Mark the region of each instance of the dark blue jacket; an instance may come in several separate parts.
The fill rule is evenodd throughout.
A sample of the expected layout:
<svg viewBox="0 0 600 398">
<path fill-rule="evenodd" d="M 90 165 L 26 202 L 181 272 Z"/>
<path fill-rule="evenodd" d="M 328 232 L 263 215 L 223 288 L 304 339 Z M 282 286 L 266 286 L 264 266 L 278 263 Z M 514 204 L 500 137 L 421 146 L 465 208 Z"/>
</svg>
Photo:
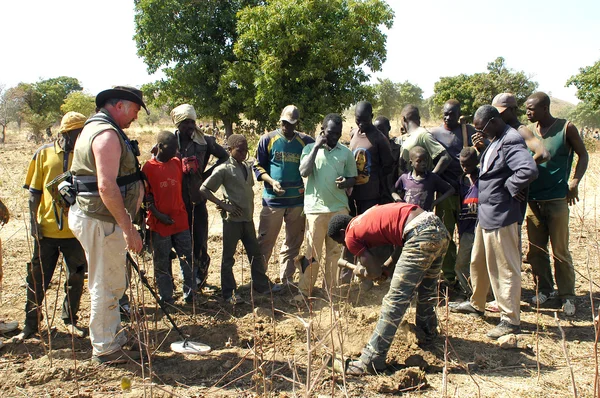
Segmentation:
<svg viewBox="0 0 600 398">
<path fill-rule="evenodd" d="M 481 156 L 482 162 L 482 170 L 479 177 L 479 197 L 478 222 L 482 228 L 488 230 L 501 228 L 522 220 L 521 203 L 513 198 L 517 193 L 527 187 L 538 175 L 538 170 L 533 158 L 527 149 L 524 140 L 516 130 L 507 125 L 505 130 L 497 139 L 499 144 L 493 148 L 489 145 Z M 489 167 L 484 171 L 483 160 L 489 156 Z"/>
</svg>

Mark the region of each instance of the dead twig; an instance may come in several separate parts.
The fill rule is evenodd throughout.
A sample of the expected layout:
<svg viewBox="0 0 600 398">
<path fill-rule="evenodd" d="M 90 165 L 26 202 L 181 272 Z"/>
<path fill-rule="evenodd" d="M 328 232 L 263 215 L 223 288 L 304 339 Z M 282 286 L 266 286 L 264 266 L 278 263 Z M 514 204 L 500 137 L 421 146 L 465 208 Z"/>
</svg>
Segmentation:
<svg viewBox="0 0 600 398">
<path fill-rule="evenodd" d="M 561 326 L 556 311 L 554 314 L 555 321 L 558 327 L 561 334 L 562 346 L 566 361 L 570 371 L 571 378 L 573 390 L 573 396 L 576 398 L 578 397 L 577 389 L 575 381 L 574 374 L 568 353 L 568 350 L 564 331 Z"/>
</svg>

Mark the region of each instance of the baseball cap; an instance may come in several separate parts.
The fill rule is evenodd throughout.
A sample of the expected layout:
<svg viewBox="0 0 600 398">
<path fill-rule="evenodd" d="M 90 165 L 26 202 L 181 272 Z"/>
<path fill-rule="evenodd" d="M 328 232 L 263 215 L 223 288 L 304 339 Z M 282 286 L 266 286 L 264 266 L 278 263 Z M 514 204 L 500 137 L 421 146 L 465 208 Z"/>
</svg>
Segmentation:
<svg viewBox="0 0 600 398">
<path fill-rule="evenodd" d="M 518 107 L 517 102 L 515 96 L 511 93 L 500 93 L 493 98 L 492 104 L 500 113 L 504 112 L 507 108 L 514 107 Z"/>
<path fill-rule="evenodd" d="M 299 118 L 299 112 L 297 107 L 293 105 L 287 105 L 283 110 L 280 117 L 280 121 L 285 121 L 291 124 L 296 124 Z"/>
</svg>

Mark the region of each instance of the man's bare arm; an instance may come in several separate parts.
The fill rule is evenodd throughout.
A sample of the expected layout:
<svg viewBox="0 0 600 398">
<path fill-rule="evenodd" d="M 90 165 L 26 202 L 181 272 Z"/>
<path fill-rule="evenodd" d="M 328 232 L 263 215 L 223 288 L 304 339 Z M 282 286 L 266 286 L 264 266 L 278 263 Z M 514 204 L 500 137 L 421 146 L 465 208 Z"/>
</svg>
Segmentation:
<svg viewBox="0 0 600 398">
<path fill-rule="evenodd" d="M 579 134 L 578 130 L 573 124 L 569 123 L 566 130 L 566 137 L 567 141 L 574 151 L 578 156 L 578 158 L 572 180 L 569 183 L 569 190 L 567 197 L 569 204 L 572 205 L 579 201 L 578 194 L 578 186 L 587 169 L 589 161 L 589 156 L 584 143 Z"/>
<path fill-rule="evenodd" d="M 29 202 L 30 219 L 31 229 L 31 236 L 40 239 L 43 237 L 41 231 L 41 229 L 37 221 L 37 214 L 40 204 L 41 204 L 42 194 L 38 193 L 34 193 L 30 191 Z"/>
<path fill-rule="evenodd" d="M 118 175 L 121 152 L 121 146 L 117 134 L 114 130 L 107 130 L 97 135 L 92 142 L 92 151 L 96 160 L 98 190 L 101 199 L 122 230 L 127 244 L 127 248 L 135 252 L 140 252 L 142 248 L 142 241 L 140 235 L 134 226 L 130 215 L 126 212 L 124 202 L 119 188 L 116 181 Z"/>
<path fill-rule="evenodd" d="M 432 172 L 433 173 L 439 175 L 445 171 L 452 161 L 452 160 L 451 156 L 446 152 L 448 151 L 443 151 L 441 154 L 436 157 L 437 161 Z"/>
<path fill-rule="evenodd" d="M 530 129 L 523 125 L 519 127 L 518 131 L 524 140 L 529 150 L 534 153 L 533 158 L 537 165 L 544 163 L 550 160 L 550 155 L 540 140 L 532 133 Z"/>
</svg>

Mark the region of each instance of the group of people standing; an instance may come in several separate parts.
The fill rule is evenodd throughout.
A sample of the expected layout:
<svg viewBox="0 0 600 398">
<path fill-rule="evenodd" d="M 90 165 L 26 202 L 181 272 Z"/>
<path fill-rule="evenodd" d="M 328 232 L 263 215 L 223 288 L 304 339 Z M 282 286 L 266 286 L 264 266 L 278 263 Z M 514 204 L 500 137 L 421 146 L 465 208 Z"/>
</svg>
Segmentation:
<svg viewBox="0 0 600 398">
<path fill-rule="evenodd" d="M 197 126 L 195 108 L 185 103 L 173 109 L 170 115 L 177 130 L 159 132 L 150 160 L 140 167 L 138 146 L 124 133 L 145 105 L 141 91 L 121 85 L 96 95 L 97 114 L 89 118 L 71 111 L 62 118 L 59 139 L 40 148 L 32 158 L 24 187 L 29 191 L 34 254 L 27 268 L 26 325 L 16 338 L 22 340 L 37 332 L 44 293 L 52 277 L 60 251 L 68 268 L 62 319 L 70 332 L 83 337 L 77 316 L 86 271 L 91 298 L 90 333 L 94 362 L 107 363 L 140 358 L 140 353 L 130 346 L 120 321 L 119 306 L 128 282 L 126 252 L 140 253 L 143 240 L 135 224 L 141 213 L 149 227 L 156 283 L 162 301 L 175 304 L 171 266 L 172 248 L 180 261 L 184 303 L 193 303 L 207 278 L 210 259 L 207 248 L 208 228 L 207 200 L 216 204 L 224 220 L 221 271 L 222 300 L 233 305 L 241 300 L 233 272 L 236 245 L 242 240 L 251 268 L 252 289 L 258 294 L 271 295 L 294 283 L 294 273 L 298 270 L 296 305 L 310 300 L 321 268 L 326 293 L 353 274 L 340 275 L 337 263 L 341 256 L 366 267 L 369 279 L 392 277 L 377 327 L 360 360 L 351 363 L 355 375 L 381 368 L 398 325 L 411 299 L 417 294 L 417 324 L 429 339 L 436 336 L 435 298 L 440 271 L 445 285 L 470 296 L 470 300 L 452 305 L 452 311 L 483 315 L 490 286 L 501 314 L 501 323 L 487 334 L 493 338 L 519 330 L 519 306 L 521 290 L 521 226 L 527 205 L 528 255 L 539 291 L 532 301 L 538 305 L 557 295 L 562 301 L 565 314 L 574 315 L 574 271 L 568 248 L 568 205 L 577 200 L 577 187 L 587 167 L 587 153 L 574 125 L 550 115 L 548 95 L 536 93 L 527 100 L 527 116 L 532 123 L 528 128 L 518 123 L 516 99 L 507 92 L 496 97 L 492 105 L 478 108 L 472 125 L 459 123 L 460 104 L 453 99 L 444 104 L 444 124 L 430 131 L 420 126 L 419 108 L 409 105 L 402 110 L 402 124 L 406 134 L 399 140 L 390 139 L 391 122 L 382 116 L 374 121 L 371 103 L 359 102 L 355 108 L 356 123 L 348 147 L 341 144 L 342 116 L 328 113 L 315 139 L 296 130 L 301 115 L 293 104 L 282 109 L 279 128 L 260 137 L 254 165 L 247 164 L 248 144 L 244 135 L 232 134 L 224 147 Z M 58 208 L 44 186 L 69 170 L 76 199 L 66 214 Z M 283 223 L 286 235 L 280 250 L 278 280 L 274 284 L 265 273 Z M 254 227 L 254 176 L 264 184 L 258 230 Z M 548 253 L 548 239 L 552 245 L 558 289 L 556 293 Z M 573 177 L 568 181 L 574 152 L 579 156 Z M 456 225 L 459 233 L 458 249 L 452 238 Z M 299 254 L 305 238 L 307 250 Z M 208 169 L 211 156 L 217 161 Z"/>
<path fill-rule="evenodd" d="M 536 291 L 531 300 L 532 305 L 542 305 L 555 296 L 561 300 L 563 314 L 567 316 L 575 315 L 575 273 L 568 245 L 569 206 L 578 200 L 578 186 L 587 168 L 588 154 L 575 126 L 566 120 L 554 118 L 549 111 L 550 99 L 545 93 L 535 93 L 526 100 L 526 114 L 531 124 L 525 128 L 517 119 L 517 101 L 511 93 L 502 93 L 495 97 L 492 104 L 480 107 L 475 113 L 472 127 L 459 124 L 460 105 L 452 100 L 444 104 L 444 125 L 429 132 L 421 128 L 417 110 L 411 106 L 404 108 L 402 120 L 408 134 L 403 141 L 401 165 L 409 162 L 413 170 L 399 179 L 396 187 L 400 189 L 399 203 L 376 206 L 357 217 L 339 216 L 331 220 L 328 233 L 331 238 L 344 245 L 366 267 L 369 278 L 392 274 L 390 289 L 383 300 L 382 311 L 374 332 L 360 358 L 348 364 L 347 374 L 360 375 L 385 369 L 385 359 L 398 326 L 410 302 L 416 297 L 416 325 L 426 343 L 437 334 L 434 307 L 438 301 L 437 282 L 441 271 L 443 282 L 441 286 L 462 288 L 470 296 L 468 300 L 448 303 L 452 312 L 484 316 L 490 287 L 495 299 L 494 309 L 500 313 L 500 323 L 486 334 L 493 339 L 520 331 L 521 271 L 522 262 L 521 225 L 526 218 L 529 243 L 527 258 L 532 267 Z M 386 245 L 394 245 L 396 260 L 380 262 L 373 250 Z M 459 230 L 458 262 L 451 241 L 456 223 Z M 434 202 L 424 199 L 437 193 L 439 200 L 435 209 L 439 217 L 428 211 Z M 578 157 L 573 177 L 569 179 L 575 153 Z M 554 279 L 549 252 L 550 242 L 554 261 Z M 438 174 L 447 184 L 441 183 L 433 174 Z"/>
</svg>

